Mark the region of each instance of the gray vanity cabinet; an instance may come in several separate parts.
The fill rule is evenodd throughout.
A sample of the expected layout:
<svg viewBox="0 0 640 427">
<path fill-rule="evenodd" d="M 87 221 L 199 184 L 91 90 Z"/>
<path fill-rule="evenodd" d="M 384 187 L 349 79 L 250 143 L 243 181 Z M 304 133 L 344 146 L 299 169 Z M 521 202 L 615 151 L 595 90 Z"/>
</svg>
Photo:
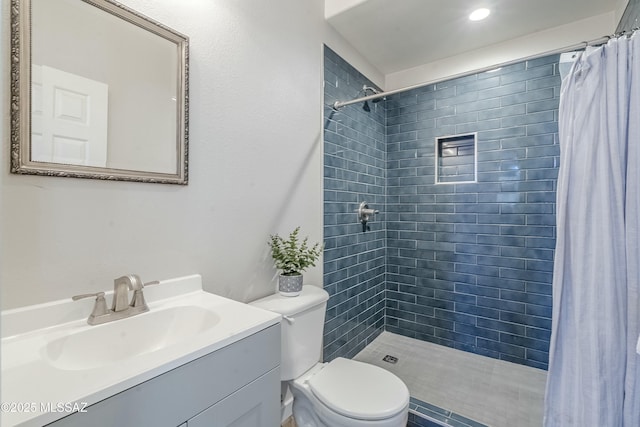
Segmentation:
<svg viewBox="0 0 640 427">
<path fill-rule="evenodd" d="M 280 415 L 279 394 L 277 405 L 265 399 L 269 395 L 273 396 L 273 390 L 272 386 L 274 382 L 279 384 L 280 380 L 279 369 L 275 369 L 202 412 L 187 422 L 187 427 L 225 427 L 229 426 L 236 427 L 272 427 L 279 425 Z"/>
<path fill-rule="evenodd" d="M 49 425 L 55 427 L 123 427 L 160 426 L 175 427 L 271 427 L 280 425 L 280 325 L 276 324 L 230 345 L 158 376 L 88 407 L 86 413 L 74 413 Z"/>
</svg>

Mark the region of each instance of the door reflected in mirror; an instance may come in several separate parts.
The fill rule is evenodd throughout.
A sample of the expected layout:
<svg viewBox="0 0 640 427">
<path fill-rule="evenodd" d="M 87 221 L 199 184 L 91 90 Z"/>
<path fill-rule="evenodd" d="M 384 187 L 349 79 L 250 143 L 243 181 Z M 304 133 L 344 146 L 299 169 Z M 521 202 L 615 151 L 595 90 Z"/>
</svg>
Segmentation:
<svg viewBox="0 0 640 427">
<path fill-rule="evenodd" d="M 32 75 L 31 124 L 31 160 L 35 162 L 55 163 L 101 167 L 110 167 L 113 157 L 107 156 L 108 132 L 108 98 L 109 88 L 107 84 L 44 65 L 38 65 L 34 62 L 31 68 Z M 111 144 L 113 146 L 117 143 L 112 139 Z"/>
<path fill-rule="evenodd" d="M 111 0 L 12 0 L 12 20 L 20 24 L 21 32 L 12 33 L 12 44 L 20 47 L 19 84 L 12 85 L 20 113 L 12 118 L 12 126 L 19 126 L 19 132 L 12 132 L 12 172 L 19 173 L 187 184 L 187 122 L 188 38 Z"/>
</svg>

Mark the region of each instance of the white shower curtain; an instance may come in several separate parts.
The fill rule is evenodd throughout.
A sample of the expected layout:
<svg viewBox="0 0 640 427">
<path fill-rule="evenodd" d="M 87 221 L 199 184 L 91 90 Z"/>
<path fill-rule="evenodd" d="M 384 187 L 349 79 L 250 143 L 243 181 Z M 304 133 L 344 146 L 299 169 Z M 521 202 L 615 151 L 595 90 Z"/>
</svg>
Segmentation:
<svg viewBox="0 0 640 427">
<path fill-rule="evenodd" d="M 635 351 L 640 330 L 639 293 L 640 271 L 640 35 L 635 36 L 612 39 L 605 45 L 582 53 L 562 83 L 559 114 L 560 162 L 557 193 L 557 237 L 553 281 L 553 312 L 549 372 L 545 402 L 545 427 L 640 427 L 640 356 Z"/>
</svg>

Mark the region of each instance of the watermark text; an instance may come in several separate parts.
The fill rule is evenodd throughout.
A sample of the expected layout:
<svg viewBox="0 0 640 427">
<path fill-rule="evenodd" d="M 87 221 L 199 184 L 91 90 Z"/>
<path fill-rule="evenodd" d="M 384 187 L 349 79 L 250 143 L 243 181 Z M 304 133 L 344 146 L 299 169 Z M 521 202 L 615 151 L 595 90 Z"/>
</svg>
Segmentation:
<svg viewBox="0 0 640 427">
<path fill-rule="evenodd" d="M 87 412 L 88 402 L 0 402 L 0 412 L 5 413 L 56 413 L 64 413 Z"/>
</svg>

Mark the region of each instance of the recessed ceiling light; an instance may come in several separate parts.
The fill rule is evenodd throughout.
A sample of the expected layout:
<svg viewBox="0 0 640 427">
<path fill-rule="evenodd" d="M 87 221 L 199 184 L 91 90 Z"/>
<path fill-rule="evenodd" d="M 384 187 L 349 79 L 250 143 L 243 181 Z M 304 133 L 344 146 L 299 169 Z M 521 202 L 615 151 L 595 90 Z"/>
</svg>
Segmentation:
<svg viewBox="0 0 640 427">
<path fill-rule="evenodd" d="M 490 13 L 490 10 L 485 8 L 481 8 L 476 10 L 475 10 L 469 15 L 469 19 L 473 21 L 479 21 L 484 19 L 488 17 Z"/>
</svg>

